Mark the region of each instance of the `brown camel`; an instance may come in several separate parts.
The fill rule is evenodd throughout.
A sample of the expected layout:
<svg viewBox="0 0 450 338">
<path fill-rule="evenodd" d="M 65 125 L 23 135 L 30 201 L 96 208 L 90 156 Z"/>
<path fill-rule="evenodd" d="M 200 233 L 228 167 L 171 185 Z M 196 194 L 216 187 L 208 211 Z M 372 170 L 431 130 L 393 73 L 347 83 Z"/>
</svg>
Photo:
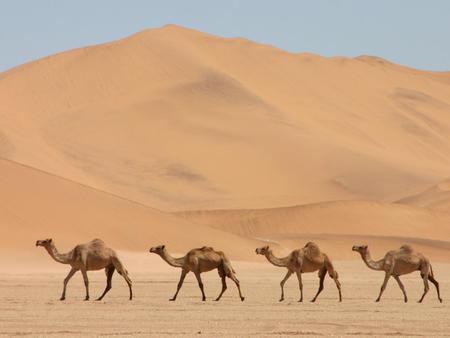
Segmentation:
<svg viewBox="0 0 450 338">
<path fill-rule="evenodd" d="M 222 251 L 216 251 L 210 247 L 203 247 L 190 250 L 185 256 L 178 258 L 172 257 L 167 251 L 164 244 L 159 246 L 153 247 L 148 251 L 157 254 L 171 266 L 181 268 L 181 275 L 176 292 L 170 301 L 175 301 L 187 274 L 191 271 L 195 274 L 202 294 L 202 301 L 206 301 L 203 285 L 200 274 L 212 270 L 217 269 L 222 282 L 222 289 L 220 295 L 214 300 L 219 301 L 221 297 L 227 288 L 226 281 L 226 277 L 227 277 L 234 281 L 238 289 L 241 301 L 245 301 L 241 293 L 240 284 L 237 278 L 229 260 Z"/>
<path fill-rule="evenodd" d="M 58 252 L 52 239 L 46 239 L 36 241 L 36 246 L 41 246 L 45 248 L 53 259 L 58 262 L 64 264 L 70 264 L 72 268 L 64 281 L 63 291 L 60 300 L 65 300 L 66 288 L 69 281 L 78 270 L 81 270 L 83 277 L 86 290 L 86 295 L 85 300 L 89 300 L 89 292 L 87 271 L 99 270 L 104 269 L 107 277 L 107 285 L 102 295 L 97 300 L 101 300 L 111 288 L 111 282 L 114 271 L 117 270 L 120 275 L 122 275 L 129 287 L 129 299 L 132 300 L 132 283 L 125 268 L 119 259 L 115 251 L 105 246 L 105 243 L 99 239 L 95 239 L 87 243 L 78 245 L 68 253 L 62 254 Z"/>
<path fill-rule="evenodd" d="M 293 251 L 287 256 L 283 258 L 278 258 L 274 256 L 271 249 L 267 246 L 256 249 L 256 253 L 265 256 L 269 262 L 278 267 L 286 267 L 288 270 L 280 284 L 281 288 L 281 295 L 280 302 L 284 300 L 284 284 L 295 271 L 299 282 L 300 296 L 299 302 L 303 302 L 303 294 L 302 273 L 313 272 L 319 270 L 318 274 L 320 279 L 319 288 L 315 296 L 310 302 L 315 302 L 318 296 L 322 291 L 324 287 L 324 279 L 327 272 L 331 278 L 335 281 L 339 294 L 339 301 L 342 301 L 341 290 L 341 286 L 338 277 L 338 273 L 334 268 L 331 261 L 326 254 L 322 253 L 316 244 L 309 241 L 303 248 Z"/>
<path fill-rule="evenodd" d="M 367 244 L 360 246 L 353 246 L 352 250 L 360 253 L 363 260 L 370 269 L 385 272 L 385 278 L 376 302 L 379 302 L 388 282 L 389 278 L 393 275 L 404 295 L 404 302 L 408 301 L 406 291 L 399 277 L 401 275 L 408 274 L 415 271 L 419 271 L 423 280 L 424 286 L 424 292 L 418 303 L 422 302 L 429 289 L 428 280 L 432 282 L 436 288 L 439 301 L 442 302 L 439 289 L 439 284 L 434 278 L 432 267 L 428 259 L 422 254 L 413 250 L 411 246 L 407 245 L 401 246 L 399 250 L 394 250 L 387 252 L 383 259 L 376 261 L 372 260 Z"/>
</svg>

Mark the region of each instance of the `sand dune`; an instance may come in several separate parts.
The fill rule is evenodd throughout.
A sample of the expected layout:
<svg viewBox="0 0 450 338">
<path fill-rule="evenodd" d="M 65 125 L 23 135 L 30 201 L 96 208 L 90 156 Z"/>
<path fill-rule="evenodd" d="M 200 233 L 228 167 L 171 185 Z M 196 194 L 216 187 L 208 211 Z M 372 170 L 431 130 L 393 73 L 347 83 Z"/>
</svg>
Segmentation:
<svg viewBox="0 0 450 338">
<path fill-rule="evenodd" d="M 52 237 L 62 252 L 67 251 L 75 245 L 97 237 L 105 240 L 107 244 L 117 249 L 147 252 L 150 246 L 165 243 L 171 252 L 182 253 L 195 246 L 211 245 L 228 253 L 231 258 L 252 259 L 254 247 L 258 245 L 258 241 L 246 239 L 236 235 L 200 225 L 196 225 L 174 216 L 67 180 L 8 161 L 0 160 L 0 218 L 0 222 L 3 232 L 0 238 L 1 255 L 0 260 L 4 266 L 15 266 L 15 270 L 23 272 L 37 263 L 57 265 L 44 253 L 34 247 L 35 240 Z"/>
<path fill-rule="evenodd" d="M 278 250 L 282 255 L 292 248 L 302 247 L 307 241 L 316 241 L 327 252 L 340 259 L 356 258 L 350 249 L 356 243 L 365 243 L 373 247 L 374 253 L 380 256 L 390 249 L 397 248 L 404 243 L 412 244 L 416 249 L 429 253 L 436 259 L 449 261 L 450 253 L 450 226 L 450 214 L 418 207 L 395 204 L 361 201 L 339 201 L 300 206 L 267 209 L 192 211 L 181 212 L 176 214 L 192 222 L 209 226 L 243 236 L 265 240 L 281 246 Z"/>
<path fill-rule="evenodd" d="M 427 189 L 418 193 L 406 197 L 399 200 L 398 203 L 406 204 L 429 208 L 442 211 L 450 212 L 450 181 L 446 180 L 430 187 Z"/>
<path fill-rule="evenodd" d="M 450 160 L 450 74 L 420 71 L 394 64 L 382 59 L 366 56 L 355 58 L 326 58 L 310 54 L 294 54 L 243 39 L 226 39 L 171 25 L 160 29 L 148 30 L 119 41 L 65 52 L 20 66 L 0 74 L 0 156 L 44 170 L 75 181 L 162 209 L 249 208 L 313 203 L 328 200 L 356 199 L 397 200 L 447 177 Z"/>
</svg>

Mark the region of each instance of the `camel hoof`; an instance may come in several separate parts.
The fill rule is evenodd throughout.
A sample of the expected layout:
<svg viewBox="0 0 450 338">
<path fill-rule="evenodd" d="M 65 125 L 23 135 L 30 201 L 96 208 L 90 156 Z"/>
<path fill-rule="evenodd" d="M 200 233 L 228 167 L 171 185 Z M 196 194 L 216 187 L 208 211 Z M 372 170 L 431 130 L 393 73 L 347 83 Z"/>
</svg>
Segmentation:
<svg viewBox="0 0 450 338">
<path fill-rule="evenodd" d="M 244 301 L 245 299 L 245 297 L 241 297 L 241 301 Z"/>
<path fill-rule="evenodd" d="M 298 300 L 298 302 L 303 302 L 303 299 L 299 299 L 301 300 Z"/>
<path fill-rule="evenodd" d="M 317 299 L 312 299 L 310 302 L 314 303 L 316 300 Z"/>
<path fill-rule="evenodd" d="M 380 299 L 376 299 L 375 302 L 380 302 Z"/>
<path fill-rule="evenodd" d="M 206 301 L 206 298 L 205 298 L 201 300 L 204 301 L 202 302 Z"/>
<path fill-rule="evenodd" d="M 94 301 L 101 301 L 102 299 L 103 298 L 98 298 Z"/>
<path fill-rule="evenodd" d="M 64 301 L 65 299 L 65 297 L 62 297 L 61 296 L 60 301 Z"/>
<path fill-rule="evenodd" d="M 284 300 L 284 298 L 280 299 L 279 298 L 279 302 L 285 301 Z"/>
<path fill-rule="evenodd" d="M 444 301 L 441 299 L 439 299 L 440 303 L 442 303 Z"/>
<path fill-rule="evenodd" d="M 170 301 L 175 301 L 176 299 L 175 298 L 171 298 L 171 299 L 168 300 Z"/>
<path fill-rule="evenodd" d="M 408 301 L 408 299 L 404 299 L 404 302 L 407 303 Z"/>
</svg>

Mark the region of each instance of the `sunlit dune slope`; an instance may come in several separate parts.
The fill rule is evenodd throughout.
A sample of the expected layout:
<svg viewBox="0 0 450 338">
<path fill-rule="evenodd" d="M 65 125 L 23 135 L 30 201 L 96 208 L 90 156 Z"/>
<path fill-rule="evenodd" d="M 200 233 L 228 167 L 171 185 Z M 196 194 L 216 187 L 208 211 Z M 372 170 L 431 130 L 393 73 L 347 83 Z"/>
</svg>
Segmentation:
<svg viewBox="0 0 450 338">
<path fill-rule="evenodd" d="M 326 58 L 309 54 L 294 54 L 243 39 L 226 39 L 171 25 L 159 29 L 147 30 L 122 40 L 61 53 L 20 66 L 0 74 L 0 156 L 103 190 L 162 209 L 247 208 L 300 204 L 339 199 L 373 199 L 385 201 L 397 200 L 424 186 L 440 181 L 447 177 L 450 163 L 450 74 L 420 71 L 394 64 L 379 58 L 364 56 L 356 58 Z"/>
<path fill-rule="evenodd" d="M 227 252 L 230 257 L 244 259 L 252 258 L 257 241 L 248 240 L 236 235 L 189 222 L 177 217 L 79 184 L 8 161 L 0 160 L 0 221 L 2 232 L 0 239 L 1 250 L 6 250 L 29 253 L 21 258 L 31 261 L 36 257 L 29 252 L 34 249 L 36 239 L 53 238 L 62 252 L 72 248 L 76 244 L 83 243 L 94 238 L 101 238 L 110 246 L 118 249 L 148 252 L 149 246 L 165 244 L 171 252 L 182 253 L 193 247 L 208 245 Z"/>
</svg>

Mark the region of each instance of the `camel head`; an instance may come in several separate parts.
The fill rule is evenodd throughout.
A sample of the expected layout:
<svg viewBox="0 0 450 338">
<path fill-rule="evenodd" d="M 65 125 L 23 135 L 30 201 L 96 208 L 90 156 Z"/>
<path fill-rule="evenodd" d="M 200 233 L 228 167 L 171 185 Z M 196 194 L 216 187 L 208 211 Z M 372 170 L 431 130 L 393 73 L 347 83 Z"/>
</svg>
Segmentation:
<svg viewBox="0 0 450 338">
<path fill-rule="evenodd" d="M 359 246 L 355 245 L 352 247 L 352 251 L 355 251 L 360 253 L 361 254 L 365 254 L 367 252 L 368 248 L 368 246 L 367 245 L 363 245 Z"/>
<path fill-rule="evenodd" d="M 269 251 L 269 246 L 263 246 L 265 247 L 257 248 L 256 248 L 255 252 L 257 253 L 255 254 L 264 255 Z"/>
<path fill-rule="evenodd" d="M 37 240 L 36 242 L 36 246 L 40 246 L 47 247 L 52 243 L 52 239 L 50 238 L 43 240 Z"/>
<path fill-rule="evenodd" d="M 160 245 L 158 246 L 157 246 L 150 248 L 149 252 L 152 253 L 158 254 L 161 255 L 165 249 L 165 245 Z"/>
</svg>

